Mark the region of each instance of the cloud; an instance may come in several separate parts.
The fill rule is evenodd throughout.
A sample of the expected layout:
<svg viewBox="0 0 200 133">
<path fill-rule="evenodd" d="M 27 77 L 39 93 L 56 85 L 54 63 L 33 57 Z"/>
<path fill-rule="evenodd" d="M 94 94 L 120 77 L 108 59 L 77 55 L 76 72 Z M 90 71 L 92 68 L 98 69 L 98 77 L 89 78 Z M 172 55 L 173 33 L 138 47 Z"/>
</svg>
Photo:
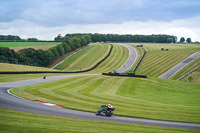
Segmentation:
<svg viewBox="0 0 200 133">
<path fill-rule="evenodd" d="M 59 34 L 64 35 L 68 33 L 106 33 L 129 34 L 166 34 L 175 35 L 179 37 L 191 37 L 193 41 L 198 40 L 200 41 L 200 15 L 200 1 L 198 0 L 149 0 L 78 0 L 36 0 L 32 1 L 28 0 L 0 0 L 0 34 L 12 34 L 18 35 L 23 38 L 36 37 L 37 25 L 39 29 L 39 39 L 47 40 L 51 40 Z"/>
<path fill-rule="evenodd" d="M 39 37 L 39 39 L 46 40 L 52 40 L 59 34 L 63 35 L 63 36 L 68 33 L 99 33 L 126 34 L 142 34 L 146 35 L 155 34 L 163 34 L 174 35 L 178 37 L 192 38 L 192 41 L 200 41 L 200 28 L 198 23 L 200 19 L 200 17 L 194 17 L 196 18 L 184 19 L 174 20 L 170 22 L 160 21 L 152 21 L 154 20 L 146 21 L 129 21 L 119 24 L 112 23 L 104 24 L 70 24 L 62 26 L 52 27 L 50 27 L 38 25 Z M 36 37 L 37 37 L 37 25 L 34 23 L 28 21 L 20 20 L 14 20 L 16 21 L 3 23 L 1 22 L 0 21 L 0 25 L 5 28 L 0 28 L 0 33 L 3 34 L 13 34 L 18 35 L 23 38 Z"/>
<path fill-rule="evenodd" d="M 32 22 L 44 26 L 53 27 L 58 26 L 62 26 L 70 24 L 109 24 L 107 23 L 121 24 L 127 21 L 165 21 L 169 22 L 177 19 L 190 18 L 194 17 L 200 14 L 200 9 L 199 11 L 200 4 L 200 0 L 192 0 L 192 2 L 189 0 L 154 0 L 118 0 L 33 0 L 35 1 L 25 0 L 0 0 L 1 4 L 0 9 L 0 22 L 10 22 L 19 19 Z"/>
</svg>

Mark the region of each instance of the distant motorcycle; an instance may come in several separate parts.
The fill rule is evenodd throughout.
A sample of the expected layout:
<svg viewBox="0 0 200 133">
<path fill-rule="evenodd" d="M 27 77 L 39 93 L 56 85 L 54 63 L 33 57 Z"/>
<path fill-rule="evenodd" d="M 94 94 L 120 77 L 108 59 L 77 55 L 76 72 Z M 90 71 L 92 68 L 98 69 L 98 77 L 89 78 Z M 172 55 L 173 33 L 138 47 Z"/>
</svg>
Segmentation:
<svg viewBox="0 0 200 133">
<path fill-rule="evenodd" d="M 114 112 L 115 108 L 110 108 L 106 105 L 103 105 L 99 108 L 101 109 L 97 111 L 96 114 L 97 115 L 105 116 L 109 117 L 113 115 L 113 110 Z"/>
</svg>

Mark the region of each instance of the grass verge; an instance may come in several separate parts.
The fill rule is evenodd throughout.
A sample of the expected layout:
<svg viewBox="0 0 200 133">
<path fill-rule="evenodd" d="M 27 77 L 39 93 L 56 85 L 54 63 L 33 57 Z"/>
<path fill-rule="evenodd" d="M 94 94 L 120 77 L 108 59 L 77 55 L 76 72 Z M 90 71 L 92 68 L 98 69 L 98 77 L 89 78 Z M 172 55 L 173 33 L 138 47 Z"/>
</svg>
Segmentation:
<svg viewBox="0 0 200 133">
<path fill-rule="evenodd" d="M 0 72 L 14 72 L 19 71 L 17 72 L 24 71 L 57 71 L 57 70 L 49 68 L 42 67 L 30 66 L 15 64 L 1 63 L 0 64 L 0 69 L 1 67 Z"/>
<path fill-rule="evenodd" d="M 44 73 L 42 74 L 0 74 L 0 83 L 11 82 L 25 80 L 32 79 L 41 78 L 41 80 L 44 76 L 45 74 L 47 78 L 53 76 L 68 75 L 65 73 Z"/>
<path fill-rule="evenodd" d="M 59 133 L 68 132 L 73 133 L 77 132 L 82 133 L 100 133 L 104 132 L 115 133 L 120 133 L 139 132 L 144 133 L 142 132 L 148 133 L 157 132 L 162 133 L 166 132 L 175 133 L 187 133 L 191 132 L 196 133 L 200 131 L 198 130 L 191 130 L 187 129 L 171 128 L 162 127 L 148 126 L 143 125 L 129 124 L 117 123 L 100 121 L 86 120 L 70 118 L 66 118 L 53 116 L 44 115 L 14 111 L 2 109 L 0 109 L 0 129 L 1 133 L 9 133 L 15 132 L 25 133 L 29 132 L 34 133 L 41 133 L 45 132 L 52 133 Z"/>
<path fill-rule="evenodd" d="M 195 71 L 189 75 L 183 78 L 182 81 L 186 81 L 187 82 L 200 84 L 200 69 L 199 69 Z"/>
</svg>

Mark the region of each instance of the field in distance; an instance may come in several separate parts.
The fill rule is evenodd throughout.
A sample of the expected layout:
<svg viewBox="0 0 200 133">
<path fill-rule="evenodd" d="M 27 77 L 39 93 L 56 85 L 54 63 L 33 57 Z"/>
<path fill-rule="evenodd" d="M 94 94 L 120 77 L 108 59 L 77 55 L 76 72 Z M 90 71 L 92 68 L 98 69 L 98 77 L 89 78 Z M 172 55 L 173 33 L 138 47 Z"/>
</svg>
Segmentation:
<svg viewBox="0 0 200 133">
<path fill-rule="evenodd" d="M 41 49 L 46 50 L 50 48 L 59 44 L 61 44 L 61 42 L 0 42 L 0 47 L 9 47 L 9 48 L 14 50 L 17 51 L 21 49 L 32 48 L 37 49 Z"/>
</svg>

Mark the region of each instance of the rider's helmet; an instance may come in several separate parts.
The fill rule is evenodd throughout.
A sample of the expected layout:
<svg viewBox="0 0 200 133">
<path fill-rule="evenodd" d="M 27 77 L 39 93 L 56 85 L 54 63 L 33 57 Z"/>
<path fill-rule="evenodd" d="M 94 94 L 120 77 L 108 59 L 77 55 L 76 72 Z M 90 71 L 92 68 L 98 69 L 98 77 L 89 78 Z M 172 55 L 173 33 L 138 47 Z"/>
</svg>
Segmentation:
<svg viewBox="0 0 200 133">
<path fill-rule="evenodd" d="M 108 104 L 108 107 L 112 107 L 112 105 L 110 104 Z"/>
</svg>

